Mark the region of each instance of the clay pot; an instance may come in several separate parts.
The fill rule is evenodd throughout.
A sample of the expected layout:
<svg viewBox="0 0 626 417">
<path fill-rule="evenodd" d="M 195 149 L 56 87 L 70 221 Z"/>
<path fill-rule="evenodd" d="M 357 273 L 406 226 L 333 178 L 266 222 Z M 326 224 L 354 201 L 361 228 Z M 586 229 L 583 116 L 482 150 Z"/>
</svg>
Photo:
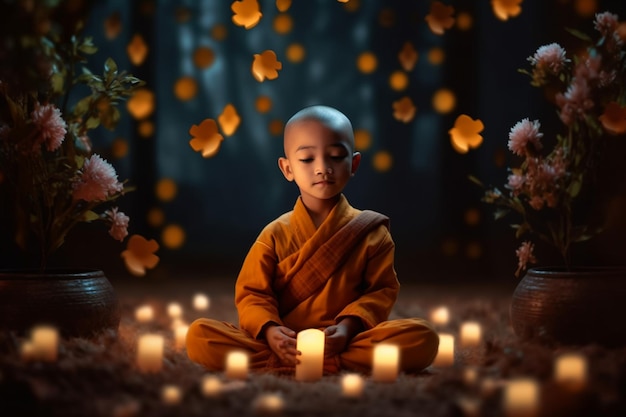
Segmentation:
<svg viewBox="0 0 626 417">
<path fill-rule="evenodd" d="M 43 272 L 32 270 L 0 270 L 0 329 L 12 331 L 23 334 L 29 331 L 34 325 L 47 324 L 55 326 L 65 336 L 73 336 L 88 337 L 107 329 L 117 330 L 120 321 L 121 311 L 119 302 L 112 285 L 101 270 L 79 269 L 50 269 Z"/>
<path fill-rule="evenodd" d="M 569 270 L 557 267 L 530 268 L 514 290 L 510 310 L 510 320 L 515 334 L 522 339 L 563 344 L 578 345 L 596 343 L 607 346 L 626 346 L 626 320 L 624 320 L 626 308 L 626 267 L 594 267 L 576 268 Z"/>
</svg>

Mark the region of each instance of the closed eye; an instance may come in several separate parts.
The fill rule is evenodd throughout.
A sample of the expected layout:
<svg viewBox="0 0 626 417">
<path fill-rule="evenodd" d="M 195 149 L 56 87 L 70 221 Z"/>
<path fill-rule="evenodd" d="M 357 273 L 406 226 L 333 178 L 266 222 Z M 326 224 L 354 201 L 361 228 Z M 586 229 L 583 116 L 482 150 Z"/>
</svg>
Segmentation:
<svg viewBox="0 0 626 417">
<path fill-rule="evenodd" d="M 307 158 L 305 159 L 299 159 L 300 162 L 307 163 L 311 163 L 313 160 L 313 158 Z"/>
</svg>

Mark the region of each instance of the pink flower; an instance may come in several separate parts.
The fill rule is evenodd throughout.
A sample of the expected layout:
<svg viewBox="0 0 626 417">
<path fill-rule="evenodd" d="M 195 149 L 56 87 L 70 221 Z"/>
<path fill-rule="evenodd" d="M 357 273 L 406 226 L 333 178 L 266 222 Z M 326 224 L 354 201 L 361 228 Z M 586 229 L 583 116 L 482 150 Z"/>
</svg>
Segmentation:
<svg viewBox="0 0 626 417">
<path fill-rule="evenodd" d="M 618 16 L 609 12 L 603 12 L 595 15 L 594 28 L 604 37 L 611 36 L 611 38 L 617 29 L 618 25 Z"/>
<path fill-rule="evenodd" d="M 108 233 L 115 239 L 121 241 L 129 234 L 127 230 L 129 222 L 129 217 L 122 212 L 118 212 L 118 208 L 115 207 L 110 210 L 106 210 L 105 214 L 111 223 L 111 227 Z"/>
<path fill-rule="evenodd" d="M 532 65 L 539 71 L 551 73 L 555 75 L 560 73 L 567 61 L 566 56 L 566 51 L 557 43 L 552 43 L 550 44 L 539 47 L 533 56 L 528 58 Z"/>
<path fill-rule="evenodd" d="M 538 120 L 530 121 L 527 117 L 513 126 L 510 131 L 509 136 L 508 148 L 514 153 L 519 156 L 527 155 L 529 150 L 529 145 L 532 145 L 535 151 L 538 151 L 542 149 L 542 145 L 540 140 L 543 135 L 544 134 L 539 132 L 540 124 Z"/>
<path fill-rule="evenodd" d="M 514 195 L 518 195 L 521 191 L 524 185 L 525 181 L 525 177 L 522 175 L 515 173 L 508 175 L 508 188 L 511 189 Z"/>
<path fill-rule="evenodd" d="M 31 115 L 33 122 L 39 131 L 39 135 L 35 142 L 33 150 L 38 150 L 38 146 L 44 142 L 48 151 L 53 151 L 59 148 L 67 132 L 67 127 L 66 123 L 61 116 L 61 111 L 51 104 L 40 106 L 42 105 L 37 104 Z"/>
<path fill-rule="evenodd" d="M 536 259 L 533 253 L 534 248 L 534 244 L 528 241 L 524 241 L 516 251 L 516 254 L 518 258 L 518 268 L 515 273 L 515 276 L 518 277 L 520 272 L 526 269 L 529 263 L 536 263 Z"/>
<path fill-rule="evenodd" d="M 118 182 L 115 170 L 107 161 L 103 159 L 97 154 L 93 154 L 90 158 L 86 159 L 82 168 L 80 178 L 73 186 L 74 193 L 73 196 L 75 200 L 81 199 L 88 202 L 97 201 L 105 201 L 110 195 L 123 191 L 123 184 Z"/>
</svg>

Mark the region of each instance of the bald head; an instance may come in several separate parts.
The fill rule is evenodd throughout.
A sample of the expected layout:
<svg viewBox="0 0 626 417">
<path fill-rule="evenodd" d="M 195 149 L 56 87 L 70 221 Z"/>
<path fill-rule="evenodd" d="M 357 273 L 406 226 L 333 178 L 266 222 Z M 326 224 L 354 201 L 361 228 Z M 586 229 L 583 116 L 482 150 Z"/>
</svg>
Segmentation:
<svg viewBox="0 0 626 417">
<path fill-rule="evenodd" d="M 288 137 L 287 132 L 292 126 L 300 122 L 307 121 L 315 121 L 320 123 L 337 135 L 350 146 L 350 151 L 354 151 L 354 135 L 352 125 L 349 119 L 343 113 L 336 109 L 328 106 L 318 105 L 314 105 L 303 109 L 294 114 L 287 122 L 285 126 L 285 138 Z"/>
</svg>

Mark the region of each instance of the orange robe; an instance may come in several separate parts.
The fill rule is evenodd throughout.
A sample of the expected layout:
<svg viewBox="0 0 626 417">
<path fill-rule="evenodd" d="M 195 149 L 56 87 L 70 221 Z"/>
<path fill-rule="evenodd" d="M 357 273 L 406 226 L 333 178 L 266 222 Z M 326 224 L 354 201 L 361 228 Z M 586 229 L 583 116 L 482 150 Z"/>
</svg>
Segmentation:
<svg viewBox="0 0 626 417">
<path fill-rule="evenodd" d="M 326 358 L 324 367 L 328 373 L 344 369 L 362 372 L 371 371 L 374 344 L 382 342 L 393 343 L 400 347 L 400 370 L 406 372 L 419 372 L 430 364 L 437 353 L 439 338 L 429 323 L 419 318 L 388 320 L 389 314 L 397 298 L 399 285 L 394 267 L 394 243 L 387 227 L 382 225 L 373 230 L 353 248 L 346 262 L 313 294 L 284 315 L 279 314 L 281 301 L 275 285 L 309 249 L 324 243 L 336 231 L 361 212 L 348 203 L 343 195 L 324 222 L 316 229 L 300 197 L 292 211 L 284 214 L 266 226 L 252 246 L 244 261 L 235 286 L 235 298 L 239 319 L 239 326 L 206 318 L 197 319 L 190 325 L 187 335 L 187 350 L 189 358 L 213 371 L 223 371 L 227 353 L 235 349 L 248 351 L 251 369 L 266 370 L 284 368 L 265 340 L 262 330 L 270 321 L 285 326 L 297 332 L 309 328 L 324 328 L 337 323 L 346 316 L 358 317 L 364 329 L 350 341 L 345 351 L 335 358 Z"/>
</svg>

